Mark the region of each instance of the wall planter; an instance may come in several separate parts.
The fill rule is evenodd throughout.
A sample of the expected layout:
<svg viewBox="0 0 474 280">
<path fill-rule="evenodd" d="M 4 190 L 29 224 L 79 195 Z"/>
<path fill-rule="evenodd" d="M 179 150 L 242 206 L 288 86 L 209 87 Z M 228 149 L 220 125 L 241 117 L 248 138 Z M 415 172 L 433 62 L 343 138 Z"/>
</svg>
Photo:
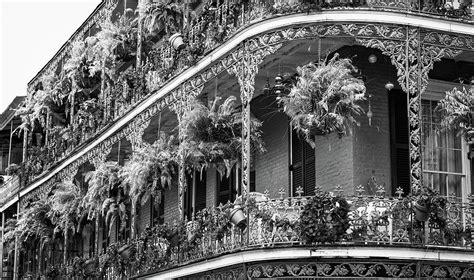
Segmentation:
<svg viewBox="0 0 474 280">
<path fill-rule="evenodd" d="M 178 51 L 185 47 L 185 46 L 182 35 L 181 33 L 176 33 L 171 36 L 170 35 L 169 41 L 172 46 L 174 50 Z"/>
</svg>

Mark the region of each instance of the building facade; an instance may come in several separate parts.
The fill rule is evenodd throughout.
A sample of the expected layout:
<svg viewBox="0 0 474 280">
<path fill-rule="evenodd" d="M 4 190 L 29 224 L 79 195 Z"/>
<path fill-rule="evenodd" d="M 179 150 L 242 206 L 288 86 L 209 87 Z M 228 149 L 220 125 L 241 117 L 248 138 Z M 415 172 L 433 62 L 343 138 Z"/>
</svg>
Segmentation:
<svg viewBox="0 0 474 280">
<path fill-rule="evenodd" d="M 28 96 L 17 113 L 22 120 L 18 130 L 23 143 L 22 163 L 9 168 L 16 183 L 1 187 L 3 279 L 123 279 L 298 279 L 302 278 L 373 279 L 399 278 L 414 279 L 474 279 L 474 256 L 472 244 L 472 120 L 449 115 L 449 95 L 465 97 L 464 115 L 472 115 L 474 72 L 474 27 L 470 1 L 218 1 L 108 1 L 103 1 L 28 85 Z M 305 91 L 320 97 L 308 101 Z"/>
</svg>

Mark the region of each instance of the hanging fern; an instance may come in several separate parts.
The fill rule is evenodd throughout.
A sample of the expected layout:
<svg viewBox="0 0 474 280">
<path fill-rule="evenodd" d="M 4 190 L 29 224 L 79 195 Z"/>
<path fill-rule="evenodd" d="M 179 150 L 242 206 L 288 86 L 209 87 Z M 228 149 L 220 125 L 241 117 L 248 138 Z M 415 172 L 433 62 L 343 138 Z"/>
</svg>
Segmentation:
<svg viewBox="0 0 474 280">
<path fill-rule="evenodd" d="M 52 221 L 55 225 L 55 232 L 71 230 L 79 232 L 80 225 L 85 217 L 84 210 L 82 204 L 84 194 L 79 186 L 70 181 L 65 181 L 57 184 L 52 194 L 48 199 L 51 209 L 49 216 Z"/>
<path fill-rule="evenodd" d="M 442 113 L 441 124 L 445 129 L 452 129 L 457 130 L 464 135 L 467 141 L 471 143 L 474 136 L 474 88 L 467 89 L 465 86 L 461 89 L 455 88 L 446 92 L 446 96 L 438 102 L 437 110 L 438 110 Z"/>
<path fill-rule="evenodd" d="M 139 8 L 141 13 L 143 14 L 143 25 L 145 33 L 145 37 L 151 37 L 155 35 L 157 31 L 164 29 L 167 34 L 179 32 L 179 31 L 183 25 L 183 19 L 184 5 L 170 1 L 165 0 L 158 3 L 141 4 Z"/>
<path fill-rule="evenodd" d="M 122 170 L 122 176 L 124 179 L 124 185 L 127 186 L 127 192 L 134 205 L 140 200 L 143 205 L 152 195 L 156 200 L 156 202 L 160 202 L 161 191 L 165 188 L 172 186 L 174 176 L 177 174 L 178 162 L 177 156 L 178 144 L 176 137 L 168 136 L 165 132 L 161 132 L 159 138 L 152 145 L 145 143 L 139 148 L 133 151 L 133 155 L 130 161 L 125 164 Z"/>
<path fill-rule="evenodd" d="M 222 175 L 226 174 L 229 175 L 233 166 L 238 163 L 241 155 L 242 145 L 242 113 L 235 109 L 235 97 L 231 96 L 218 106 L 219 99 L 216 99 L 210 108 L 199 102 L 195 102 L 192 109 L 186 112 L 183 116 L 179 126 L 180 131 L 184 134 L 180 147 L 180 151 L 184 156 L 187 163 L 192 169 L 202 170 L 211 166 L 215 167 Z M 261 122 L 253 117 L 250 123 L 251 150 L 256 153 L 263 153 L 265 150 L 261 136 Z"/>
<path fill-rule="evenodd" d="M 347 134 L 350 130 L 352 124 L 358 124 L 354 116 L 363 113 L 363 109 L 357 104 L 361 101 L 365 99 L 365 86 L 363 81 L 353 76 L 356 70 L 352 64 L 350 59 L 340 59 L 338 54 L 335 54 L 333 58 L 327 63 L 320 63 L 316 65 L 312 63 L 296 68 L 299 76 L 296 84 L 292 87 L 290 93 L 286 96 L 281 97 L 280 104 L 283 105 L 283 110 L 290 118 L 291 123 L 294 128 L 306 138 L 307 142 L 314 146 L 314 142 L 310 137 L 316 132 L 322 135 L 326 135 L 335 132 L 341 136 Z"/>
<path fill-rule="evenodd" d="M 101 208 L 103 203 L 109 196 L 110 190 L 116 187 L 120 184 L 120 179 L 119 175 L 120 171 L 120 167 L 117 162 L 104 162 L 98 166 L 96 170 L 89 172 L 85 174 L 85 181 L 88 182 L 88 189 L 83 200 L 82 206 L 87 213 L 90 220 L 94 219 L 97 213 Z"/>
<path fill-rule="evenodd" d="M 41 248 L 45 245 L 52 241 L 54 234 L 54 225 L 49 216 L 51 209 L 51 207 L 47 200 L 43 198 L 33 202 L 20 213 L 17 220 L 16 225 L 16 236 L 18 236 L 20 243 L 37 240 L 39 243 Z"/>
</svg>

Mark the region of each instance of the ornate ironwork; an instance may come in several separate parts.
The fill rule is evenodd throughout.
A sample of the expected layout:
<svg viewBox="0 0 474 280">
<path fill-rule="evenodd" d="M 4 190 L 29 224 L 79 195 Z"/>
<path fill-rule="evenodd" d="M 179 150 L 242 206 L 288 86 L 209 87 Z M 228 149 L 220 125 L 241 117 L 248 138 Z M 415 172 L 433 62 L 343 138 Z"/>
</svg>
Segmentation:
<svg viewBox="0 0 474 280">
<path fill-rule="evenodd" d="M 277 45 L 287 41 L 303 39 L 341 37 L 353 37 L 362 45 L 374 47 L 381 49 L 392 58 L 392 62 L 397 68 L 400 84 L 406 89 L 415 85 L 415 77 L 419 77 L 417 67 L 425 68 L 417 64 L 413 58 L 410 63 L 408 58 L 416 55 L 419 48 L 428 47 L 427 52 L 433 54 L 437 51 L 436 47 L 442 47 L 442 56 L 454 56 L 462 49 L 473 49 L 473 39 L 468 37 L 454 34 L 447 34 L 439 32 L 430 32 L 420 38 L 417 29 L 410 28 L 393 25 L 375 24 L 309 24 L 301 26 L 294 26 L 264 33 L 248 41 L 247 49 L 252 54 L 270 46 Z M 194 88 L 201 86 L 221 73 L 234 66 L 237 62 L 242 60 L 243 47 L 239 47 L 231 53 L 218 61 L 210 67 L 185 82 L 177 89 L 152 104 L 137 115 L 134 120 L 79 158 L 74 164 L 81 164 L 110 147 L 120 139 L 128 135 L 133 128 L 159 112 L 165 107 L 171 105 L 181 98 L 187 98 L 185 93 Z M 420 152 L 420 135 L 419 122 L 412 122 L 416 125 L 411 128 L 410 139 L 411 147 L 412 168 L 411 172 L 415 187 L 420 184 L 421 165 Z M 419 115 L 419 92 L 413 90 L 411 95 L 410 112 L 413 116 Z M 437 56 L 432 57 L 428 55 L 422 64 L 432 67 L 432 63 L 441 57 Z M 412 76 L 411 82 L 405 82 L 407 76 Z M 411 74 L 407 75 L 403 70 L 408 68 Z M 408 33 L 410 39 L 406 41 Z M 452 51 L 453 47 L 457 50 Z"/>
<path fill-rule="evenodd" d="M 247 268 L 247 277 L 252 278 L 258 278 L 291 277 L 303 277 L 307 276 L 326 277 L 344 277 L 359 278 L 374 277 L 413 278 L 416 274 L 417 266 L 416 262 L 401 263 L 397 262 L 364 262 L 347 261 L 343 262 L 304 262 L 284 263 L 278 262 L 252 265 Z"/>
<path fill-rule="evenodd" d="M 111 15 L 113 10 L 116 8 L 119 1 L 117 0 L 106 0 L 104 5 L 101 6 L 100 9 L 96 10 L 77 32 L 66 43 L 62 48 L 43 68 L 33 79 L 28 85 L 28 92 L 32 92 L 41 80 L 41 76 L 42 77 L 48 73 L 54 72 L 57 68 L 60 63 L 66 56 L 70 54 L 71 49 L 75 42 L 85 39 L 85 35 L 97 24 L 103 20 Z"/>
<path fill-rule="evenodd" d="M 197 279 L 202 280 L 219 280 L 223 279 L 236 280 L 242 280 L 247 279 L 245 276 L 244 268 L 243 267 L 239 267 L 239 268 L 228 269 L 219 271 L 210 271 L 203 275 L 198 275 L 192 276 Z"/>
<path fill-rule="evenodd" d="M 258 48 L 252 52 L 252 43 L 244 42 L 244 46 L 233 53 L 235 57 L 241 57 L 241 59 L 233 59 L 239 61 L 227 69 L 230 74 L 234 74 L 237 78 L 240 86 L 240 95 L 243 109 L 242 110 L 242 185 L 241 193 L 243 197 L 245 197 L 248 189 L 250 176 L 250 160 L 251 156 L 250 135 L 250 102 L 253 97 L 254 91 L 255 78 L 258 72 L 258 65 L 263 62 L 263 61 L 266 56 L 275 52 L 282 46 L 282 44 L 272 45 L 266 45 L 265 48 Z"/>
<path fill-rule="evenodd" d="M 367 47 L 380 49 L 383 53 L 391 58 L 391 62 L 397 69 L 398 82 L 404 91 L 408 93 L 409 97 L 408 107 L 410 126 L 409 140 L 410 146 L 410 163 L 411 185 L 412 189 L 417 189 L 422 186 L 421 135 L 421 96 L 428 84 L 428 73 L 432 69 L 435 62 L 439 61 L 444 57 L 454 57 L 461 53 L 463 48 L 472 48 L 472 39 L 465 37 L 445 34 L 441 35 L 437 33 L 429 33 L 422 38 L 421 31 L 417 28 L 405 28 L 406 40 L 402 42 L 398 40 L 372 38 L 368 39 L 357 38 L 356 40 L 361 44 Z M 430 45 L 438 41 L 443 45 Z"/>
</svg>

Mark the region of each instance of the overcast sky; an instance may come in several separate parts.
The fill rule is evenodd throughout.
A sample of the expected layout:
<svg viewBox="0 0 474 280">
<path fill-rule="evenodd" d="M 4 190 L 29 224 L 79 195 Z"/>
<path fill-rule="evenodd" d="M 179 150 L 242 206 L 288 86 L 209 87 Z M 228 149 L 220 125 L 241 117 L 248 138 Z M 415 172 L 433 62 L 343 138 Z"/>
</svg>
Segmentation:
<svg viewBox="0 0 474 280">
<path fill-rule="evenodd" d="M 93 11 L 101 1 L 97 0 L 0 0 L 0 65 L 0 113 L 4 111 L 16 95 L 26 95 L 27 84 L 51 58 Z"/>
</svg>

